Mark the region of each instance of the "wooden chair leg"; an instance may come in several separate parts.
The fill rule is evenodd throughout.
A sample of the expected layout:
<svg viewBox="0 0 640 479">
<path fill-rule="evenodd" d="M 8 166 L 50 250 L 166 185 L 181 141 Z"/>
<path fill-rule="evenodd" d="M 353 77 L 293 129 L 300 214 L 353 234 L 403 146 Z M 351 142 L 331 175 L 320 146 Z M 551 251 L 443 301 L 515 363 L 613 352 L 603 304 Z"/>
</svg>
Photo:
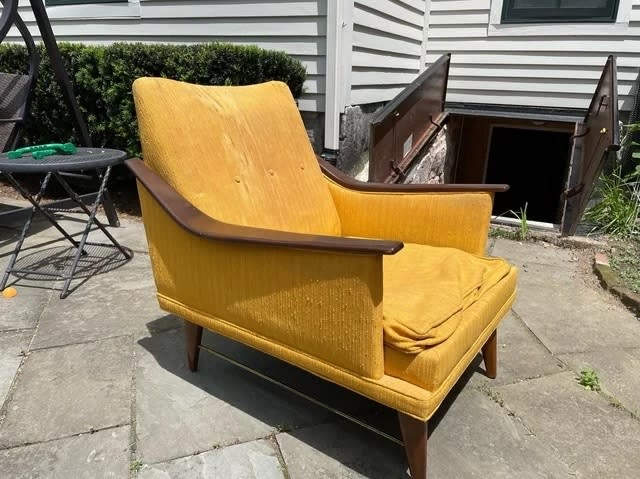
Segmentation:
<svg viewBox="0 0 640 479">
<path fill-rule="evenodd" d="M 427 479 L 427 451 L 428 429 L 427 422 L 419 420 L 398 411 L 398 417 L 406 454 L 408 461 L 412 479 Z"/>
<path fill-rule="evenodd" d="M 482 353 L 485 366 L 486 374 L 490 379 L 495 379 L 497 374 L 497 331 L 494 331 L 488 339 L 482 348 Z"/>
<path fill-rule="evenodd" d="M 188 321 L 184 321 L 185 327 L 185 334 L 188 365 L 189 369 L 193 372 L 197 371 L 198 366 L 199 354 L 200 351 L 199 346 L 201 343 L 203 331 L 203 327 L 195 324 Z"/>
</svg>

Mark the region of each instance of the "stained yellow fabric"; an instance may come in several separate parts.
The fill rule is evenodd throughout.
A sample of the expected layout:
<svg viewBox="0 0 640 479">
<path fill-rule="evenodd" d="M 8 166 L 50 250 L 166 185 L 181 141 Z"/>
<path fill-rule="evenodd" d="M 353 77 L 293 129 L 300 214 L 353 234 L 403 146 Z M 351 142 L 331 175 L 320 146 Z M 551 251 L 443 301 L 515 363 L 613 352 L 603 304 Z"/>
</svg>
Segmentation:
<svg viewBox="0 0 640 479">
<path fill-rule="evenodd" d="M 383 301 L 383 259 L 382 255 L 348 254 L 269 247 L 209 240 L 191 234 L 176 224 L 139 184 L 140 198 L 160 306 L 171 313 L 275 356 L 423 421 L 430 417 L 482 347 L 514 300 L 515 273 L 512 269 L 506 277 L 463 311 L 460 324 L 445 342 L 417 354 L 406 354 L 383 347 L 383 312 L 389 311 Z M 235 224 L 306 233 L 397 239 L 410 243 L 455 247 L 479 255 L 484 253 L 492 196 L 485 193 L 396 194 L 355 192 L 323 179 L 296 108 L 286 85 L 274 82 L 250 87 L 203 87 L 160 79 L 142 79 L 135 82 L 134 89 L 145 162 L 196 207 L 217 220 Z M 385 291 L 385 302 L 392 306 L 395 300 Z M 398 277 L 390 282 L 402 284 Z"/>
<path fill-rule="evenodd" d="M 515 293 L 509 297 L 489 323 L 474 340 L 469 348 L 459 357 L 454 358 L 457 362 L 437 388 L 429 390 L 388 373 L 377 379 L 362 376 L 335 366 L 331 359 L 317 358 L 298 350 L 254 334 L 252 330 L 237 327 L 205 312 L 194 310 L 162 295 L 157 295 L 162 308 L 175 314 L 180 317 L 243 343 L 302 368 L 330 381 L 352 390 L 384 405 L 424 421 L 428 420 L 438 408 L 452 388 L 477 355 L 483 345 L 498 325 L 502 318 L 509 310 L 515 298 Z M 476 318 L 480 319 L 492 313 L 487 310 L 494 295 L 500 295 L 500 290 L 489 291 L 487 296 L 474 304 L 468 309 L 469 318 Z M 410 355 L 412 359 L 418 356 Z M 511 274 L 515 275 L 515 269 Z"/>
<path fill-rule="evenodd" d="M 478 255 L 484 255 L 492 207 L 493 194 L 484 192 L 400 193 L 361 192 L 345 188 L 332 181 L 326 179 L 340 217 L 343 235 L 360 237 L 393 239 L 411 243 L 457 248 Z"/>
<path fill-rule="evenodd" d="M 463 317 L 463 311 L 508 274 L 511 267 L 502 259 L 475 256 L 457 249 L 410 244 L 406 244 L 399 253 L 384 257 L 384 290 L 383 299 L 384 335 L 385 345 L 405 353 L 416 354 L 431 346 L 437 345 L 448 339 L 458 327 Z"/>
<path fill-rule="evenodd" d="M 142 147 L 145 163 L 159 174 L 193 205 L 208 215 L 229 223 L 305 233 L 340 235 L 340 223 L 294 100 L 286 84 L 279 82 L 271 82 L 258 85 L 226 87 L 193 85 L 161 78 L 141 78 L 134 82 L 133 89 Z"/>
<path fill-rule="evenodd" d="M 139 193 L 155 281 L 159 295 L 177 302 L 194 311 L 220 318 L 227 324 L 249 331 L 255 335 L 314 358 L 332 363 L 338 368 L 372 378 L 380 378 L 384 372 L 382 320 L 382 255 L 357 255 L 259 246 L 211 241 L 192 234 L 178 226 L 139 184 Z"/>
<path fill-rule="evenodd" d="M 445 341 L 435 346 L 425 349 L 418 354 L 407 354 L 386 345 L 385 350 L 385 373 L 403 379 L 428 390 L 435 390 L 444 382 L 460 359 L 469 349 L 485 328 L 498 317 L 501 309 L 515 293 L 517 273 L 515 268 L 509 268 L 508 275 L 492 288 L 485 291 L 473 305 L 476 308 L 469 308 L 460 313 L 460 323 L 450 337 Z"/>
</svg>

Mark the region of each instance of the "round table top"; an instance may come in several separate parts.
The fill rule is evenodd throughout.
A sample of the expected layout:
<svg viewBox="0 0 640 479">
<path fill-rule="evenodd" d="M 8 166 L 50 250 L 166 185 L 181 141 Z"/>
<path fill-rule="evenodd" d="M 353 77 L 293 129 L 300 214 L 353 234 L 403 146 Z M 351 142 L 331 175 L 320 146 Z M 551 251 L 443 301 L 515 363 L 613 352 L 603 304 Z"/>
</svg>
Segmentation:
<svg viewBox="0 0 640 479">
<path fill-rule="evenodd" d="M 16 159 L 9 159 L 5 153 L 0 154 L 0 172 L 15 173 L 42 173 L 62 171 L 73 171 L 102 168 L 120 163 L 126 158 L 126 152 L 114 149 L 100 148 L 78 147 L 76 153 L 70 155 L 60 154 L 53 155 L 37 160 L 28 154 Z"/>
</svg>

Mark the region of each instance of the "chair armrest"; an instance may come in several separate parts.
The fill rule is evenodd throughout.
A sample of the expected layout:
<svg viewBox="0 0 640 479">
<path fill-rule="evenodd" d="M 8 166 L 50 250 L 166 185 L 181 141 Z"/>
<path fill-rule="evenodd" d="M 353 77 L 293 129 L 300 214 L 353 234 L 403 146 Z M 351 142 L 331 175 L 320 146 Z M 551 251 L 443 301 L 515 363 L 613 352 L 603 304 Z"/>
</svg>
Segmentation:
<svg viewBox="0 0 640 479">
<path fill-rule="evenodd" d="M 376 183 L 363 182 L 350 177 L 320 157 L 318 157 L 321 169 L 327 178 L 343 187 L 354 191 L 376 193 L 410 193 L 463 192 L 505 192 L 509 190 L 509 185 L 503 184 L 398 184 Z"/>
<path fill-rule="evenodd" d="M 404 242 L 457 248 L 478 255 L 485 254 L 494 193 L 508 190 L 508 185 L 432 184 L 386 184 L 364 183 L 353 180 L 325 162 L 320 163 L 339 215 L 343 234 L 347 236 L 396 239 Z"/>
<path fill-rule="evenodd" d="M 186 230 L 201 237 L 238 243 L 249 243 L 269 246 L 320 250 L 351 253 L 394 254 L 403 248 L 403 242 L 395 241 L 327 236 L 278 231 L 230 224 L 215 220 L 198 209 L 186 200 L 163 179 L 140 160 L 135 158 L 124 162 L 140 182 L 170 217 Z"/>
</svg>

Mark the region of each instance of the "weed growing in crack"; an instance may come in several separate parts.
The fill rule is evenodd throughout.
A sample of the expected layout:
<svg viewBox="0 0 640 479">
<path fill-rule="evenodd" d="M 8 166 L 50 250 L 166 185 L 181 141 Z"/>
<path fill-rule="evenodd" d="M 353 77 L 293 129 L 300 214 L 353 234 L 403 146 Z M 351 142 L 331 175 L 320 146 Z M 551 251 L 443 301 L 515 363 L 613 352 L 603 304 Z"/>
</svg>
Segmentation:
<svg viewBox="0 0 640 479">
<path fill-rule="evenodd" d="M 599 377 L 596 371 L 590 368 L 586 368 L 580 372 L 580 375 L 577 379 L 580 385 L 582 385 L 585 389 L 593 391 L 601 391 L 600 381 Z"/>
<path fill-rule="evenodd" d="M 131 472 L 138 473 L 141 469 L 143 466 L 143 462 L 139 460 L 135 460 L 130 463 L 130 468 L 129 468 Z"/>
</svg>

